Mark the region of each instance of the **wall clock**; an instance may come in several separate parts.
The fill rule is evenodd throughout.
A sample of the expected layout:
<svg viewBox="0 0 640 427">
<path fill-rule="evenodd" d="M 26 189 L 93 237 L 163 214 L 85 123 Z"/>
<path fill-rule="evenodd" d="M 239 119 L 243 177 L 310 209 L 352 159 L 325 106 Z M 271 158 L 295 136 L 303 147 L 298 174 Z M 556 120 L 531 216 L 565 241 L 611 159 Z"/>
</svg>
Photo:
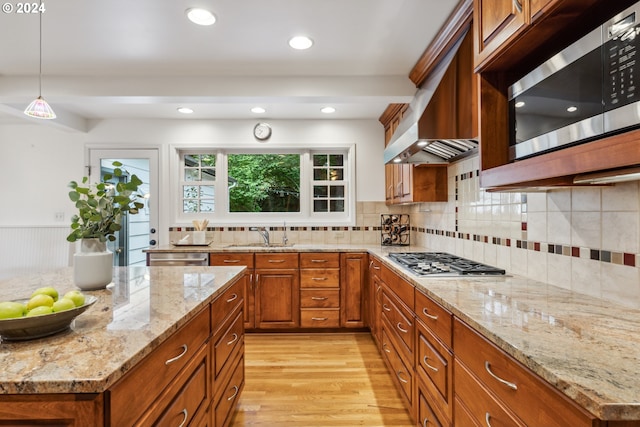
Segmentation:
<svg viewBox="0 0 640 427">
<path fill-rule="evenodd" d="M 270 138 L 272 133 L 272 129 L 270 125 L 266 123 L 261 122 L 261 123 L 256 124 L 253 131 L 254 135 L 255 138 L 261 141 L 264 141 Z"/>
</svg>

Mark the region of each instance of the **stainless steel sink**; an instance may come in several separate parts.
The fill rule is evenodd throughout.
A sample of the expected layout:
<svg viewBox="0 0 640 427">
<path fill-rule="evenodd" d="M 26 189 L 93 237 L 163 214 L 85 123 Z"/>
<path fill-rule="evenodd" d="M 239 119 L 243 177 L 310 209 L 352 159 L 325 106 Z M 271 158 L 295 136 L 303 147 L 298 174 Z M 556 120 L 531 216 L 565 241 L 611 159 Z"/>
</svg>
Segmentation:
<svg viewBox="0 0 640 427">
<path fill-rule="evenodd" d="M 281 243 L 270 243 L 268 246 L 263 243 L 248 243 L 246 244 L 231 244 L 224 247 L 227 248 L 287 248 L 295 246 L 289 243 L 285 244 Z"/>
</svg>

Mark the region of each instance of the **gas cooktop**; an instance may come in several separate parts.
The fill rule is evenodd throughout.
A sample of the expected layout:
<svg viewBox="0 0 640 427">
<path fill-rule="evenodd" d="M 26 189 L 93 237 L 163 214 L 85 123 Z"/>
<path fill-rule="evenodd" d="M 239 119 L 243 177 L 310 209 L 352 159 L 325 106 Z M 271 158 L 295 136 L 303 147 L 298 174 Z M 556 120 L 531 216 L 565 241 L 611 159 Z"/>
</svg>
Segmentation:
<svg viewBox="0 0 640 427">
<path fill-rule="evenodd" d="M 463 276 L 494 275 L 505 275 L 505 270 L 494 267 L 473 261 L 447 253 L 437 252 L 395 252 L 388 255 L 393 261 L 401 265 L 416 275 L 422 277 L 431 275 L 440 277 Z"/>
</svg>

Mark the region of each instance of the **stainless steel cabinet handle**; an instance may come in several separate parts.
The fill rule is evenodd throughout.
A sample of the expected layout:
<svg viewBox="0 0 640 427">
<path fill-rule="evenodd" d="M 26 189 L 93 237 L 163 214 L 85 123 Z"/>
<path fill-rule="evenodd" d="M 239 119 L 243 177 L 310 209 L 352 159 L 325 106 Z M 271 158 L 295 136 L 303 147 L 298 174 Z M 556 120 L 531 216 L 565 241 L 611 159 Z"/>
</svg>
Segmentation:
<svg viewBox="0 0 640 427">
<path fill-rule="evenodd" d="M 438 372 L 439 370 L 439 369 L 433 366 L 428 363 L 428 357 L 426 356 L 423 357 L 423 362 L 427 367 L 435 372 Z"/>
<path fill-rule="evenodd" d="M 227 259 L 223 260 L 223 263 L 237 263 L 241 260 L 233 259 Z"/>
<path fill-rule="evenodd" d="M 316 263 L 323 263 L 327 262 L 327 260 L 321 259 L 312 259 L 311 262 Z"/>
<path fill-rule="evenodd" d="M 438 316 L 437 315 L 433 315 L 429 314 L 426 308 L 423 308 L 422 311 L 424 315 L 428 318 L 432 319 L 433 320 L 437 320 L 438 318 Z"/>
<path fill-rule="evenodd" d="M 408 330 L 402 328 L 402 325 L 399 321 L 396 326 L 398 330 L 404 333 L 408 333 Z"/>
<path fill-rule="evenodd" d="M 317 281 L 325 281 L 329 279 L 326 277 L 312 277 L 312 280 Z"/>
<path fill-rule="evenodd" d="M 523 12 L 523 7 L 521 3 L 517 0 L 513 0 L 513 4 L 517 10 L 519 14 Z"/>
<path fill-rule="evenodd" d="M 391 310 L 391 308 L 390 308 L 385 304 L 382 305 L 383 310 L 388 311 L 386 312 L 390 312 Z"/>
<path fill-rule="evenodd" d="M 165 365 L 168 365 L 176 361 L 182 357 L 187 353 L 188 349 L 187 345 L 185 344 L 184 344 L 180 347 L 183 349 L 182 353 L 176 356 L 165 361 Z"/>
<path fill-rule="evenodd" d="M 227 345 L 231 345 L 237 341 L 239 337 L 236 333 L 233 333 L 232 338 L 232 340 L 228 342 L 227 341 Z"/>
<path fill-rule="evenodd" d="M 397 374 L 398 379 L 402 382 L 404 383 L 408 383 L 408 380 L 407 380 L 403 378 L 401 378 L 403 377 L 400 375 L 404 373 L 402 371 L 398 371 Z"/>
<path fill-rule="evenodd" d="M 186 408 L 181 411 L 181 412 L 183 416 L 183 420 L 182 421 L 179 425 L 178 427 L 182 427 L 187 424 L 186 423 L 188 419 L 188 413 Z"/>
<path fill-rule="evenodd" d="M 489 412 L 486 412 L 485 417 L 485 422 L 487 427 L 492 427 L 490 421 L 491 416 L 490 416 Z"/>
<path fill-rule="evenodd" d="M 321 317 L 312 317 L 312 320 L 315 321 L 325 321 L 329 319 L 325 317 L 319 318 Z"/>
<path fill-rule="evenodd" d="M 422 426 L 424 427 L 428 427 L 429 419 L 427 418 L 425 418 L 422 423 Z"/>
<path fill-rule="evenodd" d="M 228 298 L 226 302 L 229 303 L 237 299 L 238 297 L 238 295 L 234 293 L 230 299 L 229 300 Z"/>
<path fill-rule="evenodd" d="M 234 387 L 234 392 L 232 396 L 228 397 L 227 400 L 230 401 L 235 398 L 239 390 L 238 386 L 235 386 L 234 384 L 233 389 Z"/>
<path fill-rule="evenodd" d="M 376 270 L 380 270 L 381 269 L 380 266 L 379 266 L 375 264 L 373 264 L 373 268 Z"/>
<path fill-rule="evenodd" d="M 387 348 L 387 344 L 385 342 L 383 345 L 383 350 L 388 353 L 392 352 Z"/>
<path fill-rule="evenodd" d="M 491 366 L 489 362 L 485 360 L 485 370 L 495 379 L 501 383 L 514 390 L 517 390 L 517 385 L 514 383 L 503 379 L 494 374 L 491 370 Z"/>
<path fill-rule="evenodd" d="M 268 260 L 269 263 L 282 263 L 286 261 L 283 259 L 277 259 L 275 260 Z"/>
<path fill-rule="evenodd" d="M 326 300 L 329 298 L 327 297 L 311 297 L 312 300 L 321 301 Z"/>
</svg>

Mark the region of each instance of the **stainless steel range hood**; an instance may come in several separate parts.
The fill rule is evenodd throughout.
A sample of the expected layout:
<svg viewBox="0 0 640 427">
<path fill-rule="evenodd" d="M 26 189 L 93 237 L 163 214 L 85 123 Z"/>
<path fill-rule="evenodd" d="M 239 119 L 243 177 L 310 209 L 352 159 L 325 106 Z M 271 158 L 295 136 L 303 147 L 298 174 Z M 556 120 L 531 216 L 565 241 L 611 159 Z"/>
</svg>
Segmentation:
<svg viewBox="0 0 640 427">
<path fill-rule="evenodd" d="M 467 30 L 459 39 L 430 75 L 416 93 L 402 120 L 384 151 L 384 163 L 447 164 L 477 152 L 478 143 L 477 136 L 477 104 L 474 99 L 472 34 Z"/>
</svg>

